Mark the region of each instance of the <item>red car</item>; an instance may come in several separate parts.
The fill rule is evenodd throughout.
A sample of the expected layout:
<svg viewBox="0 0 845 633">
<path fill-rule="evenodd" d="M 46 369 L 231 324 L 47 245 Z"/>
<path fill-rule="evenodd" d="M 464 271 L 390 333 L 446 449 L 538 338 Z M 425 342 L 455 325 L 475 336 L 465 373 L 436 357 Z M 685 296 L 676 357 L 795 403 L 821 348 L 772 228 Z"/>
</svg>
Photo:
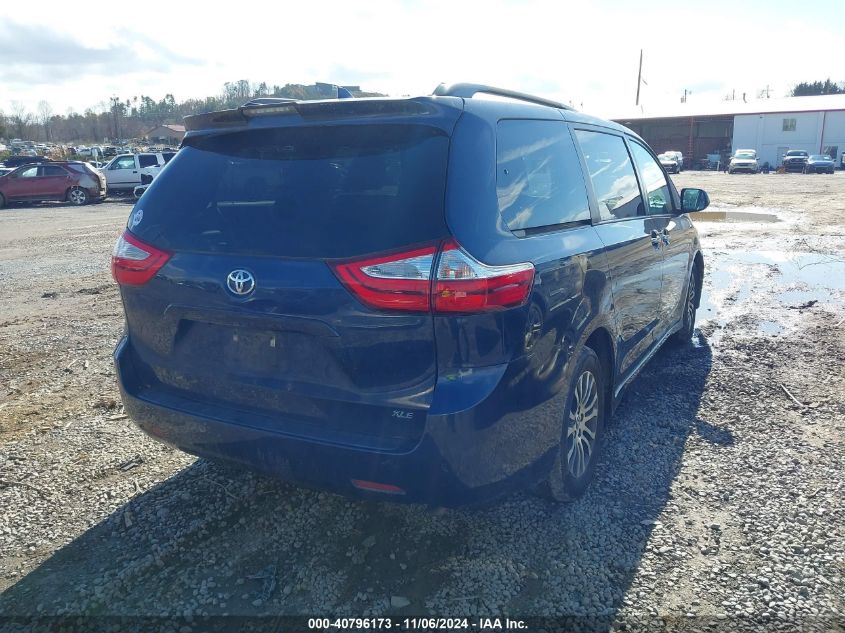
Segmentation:
<svg viewBox="0 0 845 633">
<path fill-rule="evenodd" d="M 0 208 L 10 202 L 56 200 L 65 200 L 75 205 L 82 205 L 95 200 L 103 200 L 106 195 L 106 179 L 86 163 L 74 161 L 64 161 L 45 164 L 31 164 L 22 166 L 0 178 Z"/>
</svg>

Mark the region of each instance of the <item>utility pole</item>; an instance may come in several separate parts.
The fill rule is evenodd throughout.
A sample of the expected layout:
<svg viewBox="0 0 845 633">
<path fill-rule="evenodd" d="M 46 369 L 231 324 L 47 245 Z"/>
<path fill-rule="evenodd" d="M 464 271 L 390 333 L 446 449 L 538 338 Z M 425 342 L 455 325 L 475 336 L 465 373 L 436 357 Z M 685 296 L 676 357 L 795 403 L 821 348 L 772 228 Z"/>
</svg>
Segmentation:
<svg viewBox="0 0 845 633">
<path fill-rule="evenodd" d="M 635 105 L 639 106 L 640 93 L 640 89 L 642 78 L 642 69 L 643 49 L 640 50 L 639 65 L 638 76 L 636 97 L 636 101 Z"/>
<path fill-rule="evenodd" d="M 115 136 L 115 140 L 119 140 L 120 136 L 118 118 L 118 105 L 119 101 L 118 97 L 114 96 L 110 99 L 112 106 L 112 110 L 114 121 Z"/>
</svg>

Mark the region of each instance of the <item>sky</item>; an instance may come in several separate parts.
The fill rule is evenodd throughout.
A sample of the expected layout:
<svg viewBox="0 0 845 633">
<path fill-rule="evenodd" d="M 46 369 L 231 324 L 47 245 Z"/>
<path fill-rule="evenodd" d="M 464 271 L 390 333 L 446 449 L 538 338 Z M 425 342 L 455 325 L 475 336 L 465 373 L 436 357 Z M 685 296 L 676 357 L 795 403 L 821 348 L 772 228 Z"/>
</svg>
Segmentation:
<svg viewBox="0 0 845 633">
<path fill-rule="evenodd" d="M 12 100 L 21 102 L 35 113 L 39 101 L 47 100 L 57 114 L 96 108 L 114 95 L 125 99 L 144 94 L 158 100 L 170 92 L 178 101 L 220 94 L 224 82 L 241 79 L 272 84 L 325 82 L 354 85 L 395 96 L 429 94 L 437 84 L 465 81 L 505 87 L 563 101 L 593 115 L 611 117 L 635 112 L 638 60 L 643 49 L 643 80 L 639 110 L 645 112 L 679 102 L 686 88 L 689 103 L 719 100 L 731 92 L 751 99 L 768 86 L 772 97 L 783 97 L 798 81 L 845 80 L 841 41 L 845 20 L 845 4 L 832 0 L 805 2 L 773 0 L 686 2 L 597 0 L 593 2 L 489 0 L 485 1 L 393 0 L 286 2 L 162 2 L 155 0 L 85 3 L 45 0 L 39 3 L 5 2 L 0 5 L 0 109 L 9 114 Z"/>
</svg>

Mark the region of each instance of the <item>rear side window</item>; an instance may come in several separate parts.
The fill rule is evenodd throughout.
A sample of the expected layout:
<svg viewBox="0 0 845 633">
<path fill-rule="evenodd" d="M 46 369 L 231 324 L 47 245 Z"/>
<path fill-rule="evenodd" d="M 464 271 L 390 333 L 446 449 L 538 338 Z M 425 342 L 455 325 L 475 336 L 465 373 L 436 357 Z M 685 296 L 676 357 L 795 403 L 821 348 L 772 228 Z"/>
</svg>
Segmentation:
<svg viewBox="0 0 845 633">
<path fill-rule="evenodd" d="M 143 154 L 138 156 L 139 162 L 139 166 L 142 168 L 157 166 L 158 164 L 156 155 L 145 155 Z"/>
<path fill-rule="evenodd" d="M 378 252 L 436 239 L 446 236 L 444 202 L 449 138 L 440 129 L 418 124 L 299 127 L 253 130 L 189 139 L 140 200 L 144 220 L 132 230 L 143 240 L 168 250 L 311 258 L 342 258 Z"/>
<path fill-rule="evenodd" d="M 644 207 L 635 172 L 629 155 L 622 138 L 614 135 L 584 130 L 577 130 L 576 135 L 587 165 L 602 220 L 616 220 L 644 215 Z"/>
<path fill-rule="evenodd" d="M 532 120 L 505 120 L 499 122 L 497 133 L 497 194 L 500 213 L 511 231 L 528 230 L 590 220 L 589 204 L 580 163 L 567 126 L 564 122 Z"/>
<path fill-rule="evenodd" d="M 47 177 L 63 177 L 67 175 L 64 169 L 58 166 L 44 166 L 40 167 L 41 172 L 40 175 Z"/>
<path fill-rule="evenodd" d="M 167 152 L 162 154 L 165 164 L 169 163 L 169 162 L 175 155 L 176 154 L 171 152 Z"/>
</svg>

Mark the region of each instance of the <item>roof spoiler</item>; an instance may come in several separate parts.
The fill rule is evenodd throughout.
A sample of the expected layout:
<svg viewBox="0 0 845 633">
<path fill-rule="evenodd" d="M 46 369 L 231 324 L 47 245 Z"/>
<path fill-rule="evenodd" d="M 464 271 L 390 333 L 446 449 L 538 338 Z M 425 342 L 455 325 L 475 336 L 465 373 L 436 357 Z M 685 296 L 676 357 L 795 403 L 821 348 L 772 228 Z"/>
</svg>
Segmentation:
<svg viewBox="0 0 845 633">
<path fill-rule="evenodd" d="M 449 96 L 465 98 L 472 98 L 479 93 L 495 95 L 555 108 L 574 111 L 573 108 L 562 103 L 525 93 L 515 91 L 481 84 L 467 83 L 459 83 L 448 86 L 442 82 L 432 93 L 435 96 Z"/>
<path fill-rule="evenodd" d="M 212 127 L 216 128 L 235 127 L 245 124 L 252 116 L 263 114 L 274 114 L 295 111 L 295 105 L 310 102 L 295 99 L 278 97 L 257 97 L 248 101 L 237 108 L 183 117 L 186 131 L 205 129 Z M 355 97 L 348 89 L 341 86 L 333 85 L 337 92 L 337 99 L 348 99 Z"/>
</svg>

